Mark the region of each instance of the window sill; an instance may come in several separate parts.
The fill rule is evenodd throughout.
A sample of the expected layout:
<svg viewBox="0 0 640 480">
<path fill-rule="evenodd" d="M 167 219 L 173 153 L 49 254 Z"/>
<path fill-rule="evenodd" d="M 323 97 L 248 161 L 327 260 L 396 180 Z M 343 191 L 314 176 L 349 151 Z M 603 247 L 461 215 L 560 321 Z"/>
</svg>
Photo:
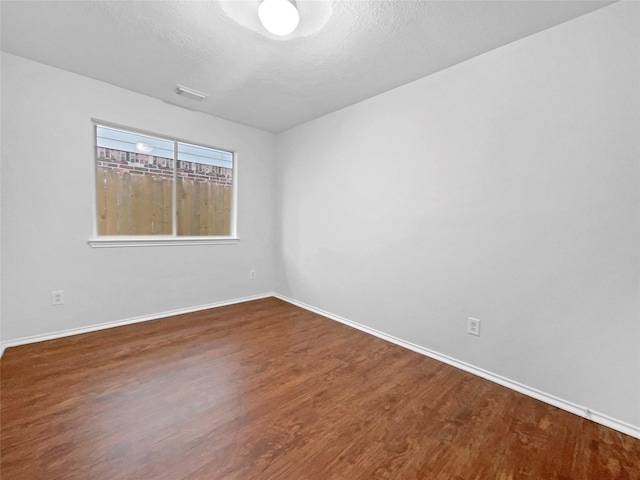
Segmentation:
<svg viewBox="0 0 640 480">
<path fill-rule="evenodd" d="M 88 240 L 88 245 L 93 248 L 133 247 L 171 246 L 206 245 L 233 244 L 239 243 L 239 238 L 235 237 L 156 237 L 142 236 L 140 237 L 96 237 Z"/>
</svg>

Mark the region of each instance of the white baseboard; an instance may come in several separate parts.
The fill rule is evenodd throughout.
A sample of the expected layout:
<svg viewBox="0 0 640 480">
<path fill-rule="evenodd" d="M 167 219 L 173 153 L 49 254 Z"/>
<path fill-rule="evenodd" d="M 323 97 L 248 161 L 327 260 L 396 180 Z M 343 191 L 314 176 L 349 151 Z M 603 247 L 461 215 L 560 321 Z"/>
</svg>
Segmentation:
<svg viewBox="0 0 640 480">
<path fill-rule="evenodd" d="M 631 436 L 640 439 L 640 427 L 624 422 L 594 411 L 588 408 L 560 398 L 501 376 L 483 369 L 431 350 L 363 325 L 276 293 L 275 297 L 299 307 L 357 329 L 415 352 L 429 357 L 478 376 L 541 401 Z"/>
<path fill-rule="evenodd" d="M 32 343 L 65 337 L 80 334 L 142 322 L 209 309 L 261 299 L 274 296 L 272 292 L 208 304 L 198 306 L 179 309 L 110 322 L 103 323 L 84 327 L 70 329 L 15 339 L 2 342 L 0 346 L 0 357 L 6 348 Z"/>
</svg>

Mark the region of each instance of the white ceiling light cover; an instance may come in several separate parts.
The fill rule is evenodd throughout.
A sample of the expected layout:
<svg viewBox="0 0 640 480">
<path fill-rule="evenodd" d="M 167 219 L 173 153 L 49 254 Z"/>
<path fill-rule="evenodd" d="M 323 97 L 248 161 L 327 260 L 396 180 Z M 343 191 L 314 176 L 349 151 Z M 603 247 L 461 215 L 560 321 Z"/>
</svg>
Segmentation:
<svg viewBox="0 0 640 480">
<path fill-rule="evenodd" d="M 299 24 L 300 18 L 299 13 L 296 7 L 294 0 L 262 0 L 258 9 L 258 15 L 263 26 L 272 34 L 280 36 L 285 36 L 293 33 Z"/>
</svg>

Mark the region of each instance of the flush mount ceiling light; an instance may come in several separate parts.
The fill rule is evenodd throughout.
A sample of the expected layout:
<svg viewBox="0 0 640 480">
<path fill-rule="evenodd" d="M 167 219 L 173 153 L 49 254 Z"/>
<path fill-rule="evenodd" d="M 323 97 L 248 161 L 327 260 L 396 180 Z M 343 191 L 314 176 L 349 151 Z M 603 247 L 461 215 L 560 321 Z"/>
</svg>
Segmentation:
<svg viewBox="0 0 640 480">
<path fill-rule="evenodd" d="M 179 85 L 177 85 L 176 94 L 180 95 L 187 98 L 194 100 L 201 101 L 208 97 L 208 95 L 198 91 Z"/>
<path fill-rule="evenodd" d="M 262 0 L 258 9 L 258 15 L 263 26 L 272 34 L 280 36 L 285 36 L 291 34 L 297 27 L 299 23 L 300 17 L 294 0 Z"/>
</svg>

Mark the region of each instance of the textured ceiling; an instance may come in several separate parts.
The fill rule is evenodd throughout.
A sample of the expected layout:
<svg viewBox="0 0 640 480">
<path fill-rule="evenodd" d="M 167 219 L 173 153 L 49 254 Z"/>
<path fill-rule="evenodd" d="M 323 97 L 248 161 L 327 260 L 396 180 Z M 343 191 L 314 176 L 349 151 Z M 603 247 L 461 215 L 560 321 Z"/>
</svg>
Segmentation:
<svg viewBox="0 0 640 480">
<path fill-rule="evenodd" d="M 297 0 L 301 18 L 300 28 L 289 37 L 275 37 L 265 32 L 257 19 L 258 0 L 212 1 L 4 1 L 0 3 L 2 50 L 183 106 L 272 132 L 279 132 L 453 65 L 488 51 L 612 3 L 607 1 L 544 1 L 534 0 L 486 1 L 482 0 L 450 1 L 329 1 Z M 174 94 L 176 83 L 207 93 L 210 97 L 199 103 Z"/>
</svg>

